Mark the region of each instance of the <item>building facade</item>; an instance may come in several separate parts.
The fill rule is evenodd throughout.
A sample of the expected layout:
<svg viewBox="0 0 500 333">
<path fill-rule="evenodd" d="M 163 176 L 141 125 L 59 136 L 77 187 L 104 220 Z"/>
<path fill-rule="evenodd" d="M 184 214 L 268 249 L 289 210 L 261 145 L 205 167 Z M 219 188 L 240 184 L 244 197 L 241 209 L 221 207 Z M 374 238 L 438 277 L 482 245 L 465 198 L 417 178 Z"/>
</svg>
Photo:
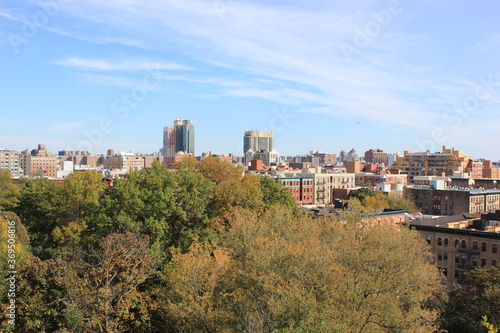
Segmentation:
<svg viewBox="0 0 500 333">
<path fill-rule="evenodd" d="M 283 186 L 289 189 L 295 201 L 300 207 L 303 205 L 314 204 L 314 181 L 313 177 L 276 177 L 274 179 L 282 183 Z"/>
<path fill-rule="evenodd" d="M 429 151 L 425 152 L 417 152 L 405 151 L 403 157 L 398 158 L 391 166 L 392 172 L 397 173 L 407 174 L 409 178 L 409 182 L 412 183 L 415 176 L 451 176 L 455 173 L 464 173 L 469 162 L 469 158 L 464 152 L 453 149 L 455 148 L 448 149 L 443 146 L 442 148 L 442 152 L 430 153 Z"/>
<path fill-rule="evenodd" d="M 413 201 L 422 213 L 434 215 L 452 215 L 468 213 L 479 213 L 493 211 L 500 208 L 500 190 L 496 189 L 487 190 L 485 189 L 464 189 L 458 188 L 436 189 L 425 187 L 407 187 L 405 190 L 405 197 Z"/>
<path fill-rule="evenodd" d="M 273 132 L 269 131 L 259 131 L 252 130 L 244 132 L 243 143 L 243 151 L 244 155 L 247 151 L 251 150 L 255 152 L 264 150 L 271 151 L 274 149 L 274 139 Z"/>
<path fill-rule="evenodd" d="M 195 152 L 195 131 L 194 126 L 191 120 L 184 120 L 181 118 L 177 118 L 174 122 L 174 126 L 164 127 L 163 132 L 163 143 L 162 154 L 165 158 L 170 156 L 170 158 L 175 157 L 177 153 L 182 152 L 186 154 L 190 154 L 194 156 Z"/>
<path fill-rule="evenodd" d="M 382 151 L 383 150 L 375 149 L 369 149 L 371 150 L 365 152 L 364 157 L 365 162 L 367 163 L 378 164 L 382 164 L 387 165 L 388 163 L 388 157 L 387 153 Z"/>
<path fill-rule="evenodd" d="M 18 151 L 10 150 L 0 150 L 0 169 L 5 169 L 9 171 L 10 171 L 12 177 L 18 177 L 22 175 L 21 167 L 20 162 L 20 154 Z"/>
<path fill-rule="evenodd" d="M 51 178 L 57 178 L 57 170 L 59 166 L 59 160 L 55 154 L 50 151 L 46 150 L 46 146 L 43 144 L 39 144 L 37 149 L 31 151 L 31 153 L 26 153 L 21 155 L 20 160 L 21 167 L 25 176 L 32 176 L 34 175 Z"/>
<path fill-rule="evenodd" d="M 266 166 L 277 165 L 279 164 L 279 153 L 275 150 L 274 145 L 274 139 L 273 132 L 269 131 L 256 131 L 252 130 L 250 131 L 245 131 L 243 139 L 243 148 L 245 163 L 246 166 L 249 166 L 252 160 L 262 160 Z"/>
<path fill-rule="evenodd" d="M 463 278 L 465 272 L 478 267 L 487 267 L 498 266 L 500 259 L 500 253 L 499 249 L 500 243 L 500 212 L 489 214 L 485 214 L 481 215 L 481 219 L 471 219 L 467 218 L 462 215 L 458 215 L 424 220 L 414 220 L 407 223 L 412 228 L 416 229 L 430 247 L 435 259 L 437 266 L 450 283 L 460 282 Z"/>
</svg>

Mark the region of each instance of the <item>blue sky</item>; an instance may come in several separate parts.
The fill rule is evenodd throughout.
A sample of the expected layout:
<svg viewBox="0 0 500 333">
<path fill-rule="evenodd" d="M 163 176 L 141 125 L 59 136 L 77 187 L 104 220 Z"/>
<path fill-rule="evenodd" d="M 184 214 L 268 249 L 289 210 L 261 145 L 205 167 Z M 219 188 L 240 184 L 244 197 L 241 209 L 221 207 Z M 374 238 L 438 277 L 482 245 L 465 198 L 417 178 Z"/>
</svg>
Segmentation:
<svg viewBox="0 0 500 333">
<path fill-rule="evenodd" d="M 345 1 L 177 0 L 45 0 L 39 1 L 11 0 L 0 3 L 0 147 L 19 150 L 35 148 L 38 143 L 44 143 L 53 151 L 82 149 L 101 153 L 112 147 L 116 151 L 157 152 L 162 144 L 162 129 L 178 117 L 192 119 L 196 129 L 196 154 L 207 151 L 242 154 L 242 138 L 244 130 L 274 130 L 276 149 L 283 155 L 304 154 L 314 149 L 332 153 L 353 148 L 360 154 L 373 147 L 389 152 L 440 150 L 443 145 L 463 150 L 472 157 L 499 160 L 500 46 L 499 3 L 492 1 L 368 1 Z"/>
</svg>

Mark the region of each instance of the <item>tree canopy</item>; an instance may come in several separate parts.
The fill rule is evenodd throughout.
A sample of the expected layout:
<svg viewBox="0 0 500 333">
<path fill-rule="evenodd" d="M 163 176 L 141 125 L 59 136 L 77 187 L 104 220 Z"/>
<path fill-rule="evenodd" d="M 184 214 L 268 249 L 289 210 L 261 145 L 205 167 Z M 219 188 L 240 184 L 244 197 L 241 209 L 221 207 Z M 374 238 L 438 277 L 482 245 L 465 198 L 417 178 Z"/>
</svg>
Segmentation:
<svg viewBox="0 0 500 333">
<path fill-rule="evenodd" d="M 488 332 L 483 323 L 483 317 L 487 316 L 487 321 L 497 329 L 500 327 L 500 269 L 495 266 L 490 268 L 478 268 L 466 273 L 463 283 L 449 293 L 445 306 L 442 318 L 442 327 L 452 333 L 478 332 Z"/>
<path fill-rule="evenodd" d="M 17 208 L 11 205 L 20 218 L 19 227 L 27 226 L 19 249 L 23 254 L 18 278 L 19 294 L 17 300 L 20 330 L 26 332 L 353 332 L 431 332 L 435 327 L 436 312 L 426 305 L 440 287 L 438 269 L 433 266 L 428 250 L 415 231 L 396 226 L 370 227 L 355 210 L 340 219 L 333 217 L 315 217 L 299 211 L 288 189 L 272 179 L 244 173 L 238 168 L 217 158 L 207 158 L 200 162 L 188 157 L 170 169 L 158 163 L 147 169 L 132 171 L 109 187 L 96 172 L 77 172 L 60 182 L 39 178 L 26 180 L 21 186 Z M 376 194 L 364 198 L 364 206 L 392 203 Z"/>
</svg>

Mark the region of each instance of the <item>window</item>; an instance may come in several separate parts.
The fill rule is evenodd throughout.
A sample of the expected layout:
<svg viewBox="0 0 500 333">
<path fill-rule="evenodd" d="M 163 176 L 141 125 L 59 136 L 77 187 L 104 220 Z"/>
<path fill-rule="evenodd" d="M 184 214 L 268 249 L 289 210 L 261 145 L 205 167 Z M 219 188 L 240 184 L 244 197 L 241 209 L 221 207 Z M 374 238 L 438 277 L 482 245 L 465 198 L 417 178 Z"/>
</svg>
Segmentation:
<svg viewBox="0 0 500 333">
<path fill-rule="evenodd" d="M 478 262 L 477 257 L 473 257 L 472 260 L 472 262 L 473 266 L 477 266 L 478 264 Z"/>
<path fill-rule="evenodd" d="M 448 253 L 446 252 L 444 253 L 443 254 L 443 261 L 448 261 Z"/>
<path fill-rule="evenodd" d="M 473 250 L 478 250 L 478 242 L 477 241 L 473 241 Z"/>
<path fill-rule="evenodd" d="M 444 238 L 444 246 L 447 247 L 448 247 L 448 238 Z"/>
<path fill-rule="evenodd" d="M 441 268 L 441 270 L 443 274 L 443 275 L 447 277 L 448 275 L 447 268 Z"/>
<path fill-rule="evenodd" d="M 481 267 L 485 267 L 486 265 L 486 258 L 481 258 Z"/>
<path fill-rule="evenodd" d="M 427 238 L 427 244 L 431 244 L 431 236 L 429 235 L 428 234 L 426 240 Z"/>
<path fill-rule="evenodd" d="M 459 279 L 460 275 L 459 270 L 455 270 L 454 273 L 454 278 Z"/>
<path fill-rule="evenodd" d="M 461 259 L 461 264 L 464 265 L 465 265 L 466 261 L 466 257 L 464 256 L 462 256 Z"/>
<path fill-rule="evenodd" d="M 491 261 L 491 265 L 493 266 L 497 266 L 497 260 L 496 259 L 492 259 Z"/>
<path fill-rule="evenodd" d="M 497 253 L 497 244 L 492 244 L 492 253 Z"/>
<path fill-rule="evenodd" d="M 466 242 L 467 241 L 463 240 L 462 239 L 461 246 L 462 249 L 466 249 Z"/>
<path fill-rule="evenodd" d="M 487 250 L 487 244 L 486 242 L 482 242 L 481 245 L 481 250 L 482 252 L 486 252 Z"/>
<path fill-rule="evenodd" d="M 455 239 L 454 244 L 455 244 L 455 248 L 459 248 L 459 240 L 457 239 Z"/>
<path fill-rule="evenodd" d="M 439 237 L 437 239 L 437 244 L 438 246 L 442 246 L 442 239 L 443 238 Z"/>
<path fill-rule="evenodd" d="M 460 257 L 461 256 L 457 255 L 455 257 L 455 263 L 458 264 L 460 263 Z"/>
<path fill-rule="evenodd" d="M 439 252 L 437 254 L 437 259 L 438 261 L 442 261 L 443 259 L 442 254 L 443 253 Z"/>
</svg>

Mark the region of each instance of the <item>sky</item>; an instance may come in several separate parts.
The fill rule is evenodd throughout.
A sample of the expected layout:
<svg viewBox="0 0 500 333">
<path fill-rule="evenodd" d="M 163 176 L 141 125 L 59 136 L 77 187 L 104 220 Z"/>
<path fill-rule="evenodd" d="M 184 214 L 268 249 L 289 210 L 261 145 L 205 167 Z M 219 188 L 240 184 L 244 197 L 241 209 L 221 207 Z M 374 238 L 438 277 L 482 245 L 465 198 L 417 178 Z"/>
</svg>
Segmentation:
<svg viewBox="0 0 500 333">
<path fill-rule="evenodd" d="M 192 119 L 196 133 L 196 155 L 209 151 L 219 154 L 233 153 L 242 156 L 244 130 L 273 130 L 275 138 L 275 147 L 281 155 L 308 154 L 312 149 L 332 153 L 354 149 L 361 155 L 371 147 L 391 153 L 406 151 L 440 151 L 443 145 L 465 151 L 470 157 L 500 160 L 500 112 L 500 25 L 498 18 L 500 3 L 495 1 L 435 0 L 405 1 L 255 0 L 7 0 L 0 3 L 0 149 L 31 150 L 42 142 L 51 151 L 81 149 L 102 154 L 108 149 L 148 153 L 158 152 L 162 145 L 164 126 L 172 126 L 175 118 Z"/>
</svg>

